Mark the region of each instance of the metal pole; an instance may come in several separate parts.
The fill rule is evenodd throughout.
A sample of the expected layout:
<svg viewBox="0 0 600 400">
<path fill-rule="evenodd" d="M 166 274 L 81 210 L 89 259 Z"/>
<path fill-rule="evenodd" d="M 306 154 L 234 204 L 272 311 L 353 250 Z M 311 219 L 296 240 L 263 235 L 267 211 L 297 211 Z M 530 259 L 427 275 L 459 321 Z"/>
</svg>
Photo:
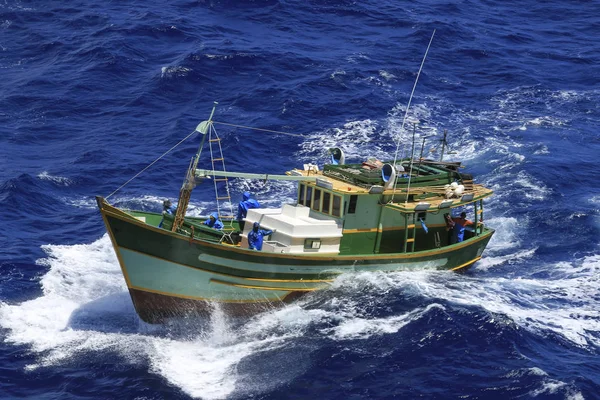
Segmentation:
<svg viewBox="0 0 600 400">
<path fill-rule="evenodd" d="M 412 145 L 411 158 L 409 172 L 409 177 L 407 186 L 407 190 L 405 202 L 405 206 L 408 203 L 410 187 L 411 180 L 412 174 L 414 157 L 415 145 L 416 125 L 414 122 L 413 129 Z"/>
<path fill-rule="evenodd" d="M 440 158 L 440 162 L 444 161 L 443 160 L 444 153 L 446 144 L 447 130 L 444 130 L 444 133 L 442 141 L 442 146 Z"/>
<path fill-rule="evenodd" d="M 419 176 L 420 168 L 423 157 L 424 146 L 426 138 L 426 136 L 424 136 L 422 141 L 422 145 L 420 153 L 419 162 L 419 167 L 417 170 L 417 177 Z"/>
<path fill-rule="evenodd" d="M 179 196 L 175 217 L 171 231 L 175 232 L 180 228 L 184 221 L 192 191 L 195 185 L 195 172 L 206 138 L 208 130 L 212 128 L 212 118 L 218 103 L 214 102 L 212 111 L 208 120 L 201 123 L 196 130 L 203 134 L 201 142 L 196 155 L 186 173 L 186 176 L 182 185 Z"/>
</svg>

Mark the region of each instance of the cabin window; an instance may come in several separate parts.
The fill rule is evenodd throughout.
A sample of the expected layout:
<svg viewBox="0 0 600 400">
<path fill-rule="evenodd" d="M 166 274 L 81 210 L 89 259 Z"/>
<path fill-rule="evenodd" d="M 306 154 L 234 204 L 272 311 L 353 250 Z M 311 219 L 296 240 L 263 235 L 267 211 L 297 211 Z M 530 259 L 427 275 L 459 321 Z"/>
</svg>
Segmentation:
<svg viewBox="0 0 600 400">
<path fill-rule="evenodd" d="M 331 194 L 328 192 L 323 192 L 323 199 L 322 212 L 325 213 L 329 214 L 331 213 L 330 208 L 331 198 Z"/>
<path fill-rule="evenodd" d="M 321 239 L 314 239 L 308 238 L 310 239 L 305 239 L 304 244 L 304 249 L 320 249 L 321 245 Z"/>
<path fill-rule="evenodd" d="M 305 202 L 304 197 L 305 186 L 302 184 L 299 185 L 299 190 L 298 203 L 302 205 L 304 205 Z"/>
<path fill-rule="evenodd" d="M 321 209 L 321 195 L 322 191 L 319 189 L 315 189 L 314 192 L 313 209 L 317 211 L 320 211 Z"/>
<path fill-rule="evenodd" d="M 356 208 L 358 196 L 356 195 L 351 195 L 350 198 L 350 200 L 348 208 L 348 214 L 353 214 L 356 212 Z"/>
<path fill-rule="evenodd" d="M 341 215 L 341 196 L 338 196 L 334 195 L 333 197 L 332 214 L 333 216 L 340 217 Z"/>
<path fill-rule="evenodd" d="M 313 188 L 309 186 L 307 186 L 306 189 L 306 200 L 304 205 L 308 207 L 311 207 L 312 201 L 312 194 Z"/>
</svg>

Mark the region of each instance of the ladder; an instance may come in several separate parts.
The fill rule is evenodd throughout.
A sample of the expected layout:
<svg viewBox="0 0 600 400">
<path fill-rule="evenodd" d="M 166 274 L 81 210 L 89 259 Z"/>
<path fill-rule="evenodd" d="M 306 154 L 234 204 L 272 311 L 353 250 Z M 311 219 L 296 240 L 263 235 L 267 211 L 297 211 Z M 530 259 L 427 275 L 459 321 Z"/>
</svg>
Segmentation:
<svg viewBox="0 0 600 400">
<path fill-rule="evenodd" d="M 416 219 L 417 213 L 413 213 L 411 214 L 405 214 L 405 230 L 404 251 L 405 253 L 409 251 L 414 253 L 415 248 L 416 226 Z M 409 220 L 412 215 L 412 223 L 409 224 Z M 410 243 L 410 251 L 408 248 Z"/>
<path fill-rule="evenodd" d="M 234 231 L 233 223 L 234 217 L 229 186 L 229 179 L 225 176 L 217 176 L 226 172 L 225 163 L 220 139 L 214 127 L 211 126 L 209 137 L 209 147 L 211 159 L 213 177 L 213 181 L 216 199 L 218 217 L 224 224 L 223 230 L 224 234 L 223 239 Z"/>
</svg>

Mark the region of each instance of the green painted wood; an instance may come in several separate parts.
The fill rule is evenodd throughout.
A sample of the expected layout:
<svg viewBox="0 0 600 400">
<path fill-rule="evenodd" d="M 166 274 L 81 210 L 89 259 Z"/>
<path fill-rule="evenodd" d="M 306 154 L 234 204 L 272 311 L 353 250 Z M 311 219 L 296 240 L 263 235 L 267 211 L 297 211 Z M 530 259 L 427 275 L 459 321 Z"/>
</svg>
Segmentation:
<svg viewBox="0 0 600 400">
<path fill-rule="evenodd" d="M 231 246 L 223 245 L 210 246 L 201 242 L 191 242 L 185 237 L 137 223 L 133 220 L 116 218 L 110 215 L 105 215 L 108 225 L 114 236 L 123 266 L 132 286 L 146 291 L 164 293 L 173 296 L 203 298 L 216 301 L 252 301 L 266 298 L 273 299 L 282 298 L 289 292 L 313 287 L 320 289 L 328 286 L 323 282 L 306 282 L 300 281 L 330 279 L 342 273 L 361 271 L 407 271 L 429 269 L 453 269 L 480 257 L 494 231 L 486 229 L 482 240 L 468 239 L 461 244 L 445 246 L 446 253 L 419 252 L 419 244 L 432 240 L 434 228 L 426 235 L 422 229 L 416 229 L 417 245 L 410 258 L 395 259 L 389 258 L 356 259 L 352 257 L 329 257 L 306 259 L 299 257 L 275 257 L 267 253 L 251 251 L 233 252 Z M 382 232 L 382 249 L 387 249 L 392 256 L 402 244 L 397 239 L 408 230 Z M 347 235 L 356 239 L 356 243 L 374 241 L 367 236 L 375 232 Z M 245 288 L 220 284 L 214 280 L 250 286 L 262 286 L 266 289 Z M 268 286 L 275 289 L 285 287 L 287 290 L 267 290 Z M 284 282 L 280 280 L 295 280 L 300 282 Z M 268 279 L 279 280 L 275 282 L 263 281 Z"/>
<path fill-rule="evenodd" d="M 367 267 L 385 268 L 386 264 L 405 262 L 409 264 L 414 261 L 431 260 L 441 256 L 431 252 L 421 255 L 416 251 L 413 258 L 401 260 L 369 258 L 360 260 L 354 259 L 351 255 L 346 257 L 314 257 L 314 253 L 310 254 L 311 259 L 300 256 L 280 257 L 270 253 L 251 251 L 237 252 L 231 251 L 233 247 L 226 245 L 218 245 L 208 246 L 201 243 L 192 243 L 184 236 L 180 235 L 176 236 L 165 233 L 107 215 L 106 217 L 118 246 L 181 264 L 203 268 L 212 268 L 226 274 L 252 278 L 303 279 L 324 279 L 330 276 L 334 276 L 341 272 L 354 270 Z M 231 265 L 240 267 L 210 265 L 198 260 L 201 255 L 220 257 L 231 262 Z M 370 240 L 373 244 L 375 232 L 347 235 L 359 241 L 369 240 L 367 235 L 372 235 Z M 493 233 L 492 229 L 486 229 L 486 237 L 473 247 L 477 247 L 487 242 Z M 469 254 L 468 245 L 455 253 Z M 449 259 L 455 256 L 443 255 Z M 447 265 L 448 269 L 457 265 Z M 450 251 L 453 246 L 447 246 Z M 370 253 L 363 254 L 372 254 L 372 244 Z M 335 272 L 326 272 L 330 269 Z"/>
<path fill-rule="evenodd" d="M 146 290 L 189 297 L 201 297 L 219 301 L 242 301 L 264 300 L 264 298 L 282 298 L 295 288 L 320 287 L 316 284 L 286 283 L 276 283 L 277 287 L 289 287 L 290 291 L 252 289 L 243 288 L 212 282 L 211 279 L 215 279 L 228 282 L 255 286 L 268 284 L 250 281 L 237 278 L 225 277 L 221 275 L 187 267 L 170 261 L 162 260 L 126 249 L 120 248 L 120 252 L 132 285 Z"/>
</svg>

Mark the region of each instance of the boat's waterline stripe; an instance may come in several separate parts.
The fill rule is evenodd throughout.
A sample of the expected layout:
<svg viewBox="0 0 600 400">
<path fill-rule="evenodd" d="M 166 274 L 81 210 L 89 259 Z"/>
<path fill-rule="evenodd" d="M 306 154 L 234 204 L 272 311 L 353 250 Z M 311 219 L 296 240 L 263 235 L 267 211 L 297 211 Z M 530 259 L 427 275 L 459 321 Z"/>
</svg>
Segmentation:
<svg viewBox="0 0 600 400">
<path fill-rule="evenodd" d="M 133 289 L 139 291 L 151 293 L 165 296 L 179 298 L 189 300 L 203 301 L 207 302 L 230 303 L 269 303 L 281 301 L 280 297 L 269 298 L 255 299 L 239 299 L 235 300 L 215 299 L 206 298 L 179 294 L 162 291 L 146 288 L 135 286 L 129 286 L 129 289 Z"/>
<path fill-rule="evenodd" d="M 472 260 L 460 265 L 456 267 L 451 269 L 451 271 L 456 271 L 468 266 L 476 262 L 482 258 L 480 255 Z"/>
<path fill-rule="evenodd" d="M 239 288 L 250 289 L 270 290 L 281 291 L 290 291 L 290 288 L 274 287 L 269 287 L 257 286 L 247 285 L 230 282 L 220 280 L 216 279 L 210 279 L 210 282 L 220 284 L 237 287 Z M 294 288 L 293 291 L 298 291 L 307 292 L 325 289 L 320 287 L 316 287 L 314 288 Z"/>
<path fill-rule="evenodd" d="M 351 262 L 356 261 L 403 259 L 411 259 L 437 255 L 449 252 L 453 252 L 476 243 L 480 241 L 488 239 L 495 232 L 491 230 L 482 234 L 476 238 L 472 238 L 456 244 L 443 247 L 435 250 L 431 250 L 412 253 L 402 253 L 379 255 L 341 255 L 333 257 L 329 255 L 325 256 L 307 256 L 303 254 L 290 254 L 268 253 L 268 257 L 278 258 L 282 258 L 290 260 L 308 260 L 313 261 L 317 260 L 342 261 L 347 261 Z M 137 225 L 143 229 L 149 230 L 173 237 L 186 242 L 218 249 L 226 248 L 230 251 L 240 254 L 251 256 L 261 255 L 260 253 L 253 250 L 245 249 L 238 247 L 228 246 L 195 239 L 191 240 L 186 236 L 149 225 L 136 219 L 130 215 L 106 203 L 103 203 L 110 208 L 116 210 L 116 212 L 108 209 L 102 208 L 102 212 L 124 222 Z"/>
</svg>

